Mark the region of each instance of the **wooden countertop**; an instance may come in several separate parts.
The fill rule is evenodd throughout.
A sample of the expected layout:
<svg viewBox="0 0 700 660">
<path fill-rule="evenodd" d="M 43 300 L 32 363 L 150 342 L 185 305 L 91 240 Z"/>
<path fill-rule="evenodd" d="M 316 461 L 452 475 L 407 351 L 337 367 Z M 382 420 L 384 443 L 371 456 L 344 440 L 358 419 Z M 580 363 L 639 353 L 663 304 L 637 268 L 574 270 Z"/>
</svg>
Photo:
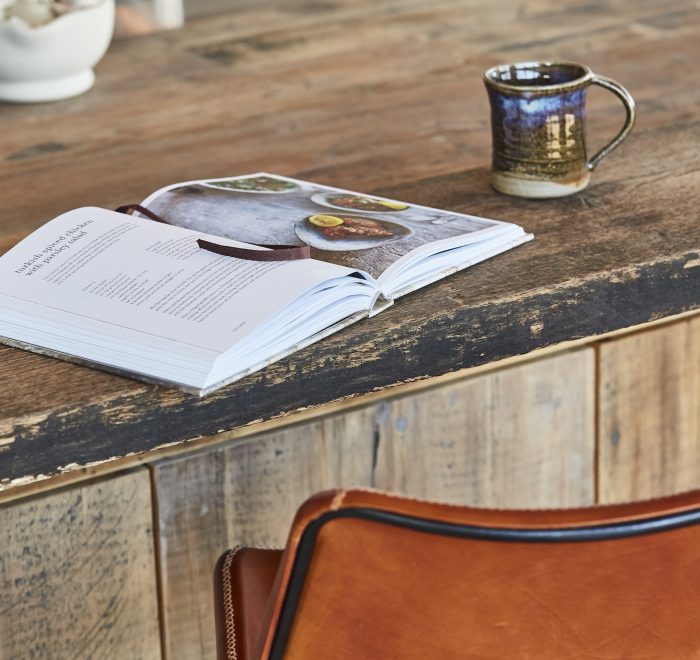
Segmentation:
<svg viewBox="0 0 700 660">
<path fill-rule="evenodd" d="M 481 0 L 402 1 L 336 0 L 328 3 L 285 3 L 284 10 L 265 7 L 194 21 L 183 30 L 114 44 L 97 70 L 98 84 L 88 95 L 60 103 L 32 106 L 0 106 L 0 245 L 8 246 L 59 212 L 82 205 L 114 206 L 139 200 L 158 187 L 178 181 L 266 170 L 362 191 L 376 191 L 399 199 L 518 222 L 537 235 L 535 241 L 405 298 L 380 316 L 360 323 L 208 397 L 202 399 L 4 347 L 0 348 L 0 490 L 174 443 L 178 443 L 410 381 L 449 373 L 579 338 L 590 337 L 700 308 L 700 88 L 696 85 L 700 47 L 700 12 L 695 2 L 657 0 L 581 3 L 543 0 L 525 5 Z M 637 100 L 639 120 L 630 140 L 599 168 L 587 192 L 559 201 L 524 201 L 498 195 L 489 188 L 489 113 L 480 74 L 494 63 L 540 58 L 575 59 L 625 84 Z M 624 114 L 614 96 L 593 89 L 589 105 L 589 136 L 593 149 L 613 135 Z"/>
</svg>

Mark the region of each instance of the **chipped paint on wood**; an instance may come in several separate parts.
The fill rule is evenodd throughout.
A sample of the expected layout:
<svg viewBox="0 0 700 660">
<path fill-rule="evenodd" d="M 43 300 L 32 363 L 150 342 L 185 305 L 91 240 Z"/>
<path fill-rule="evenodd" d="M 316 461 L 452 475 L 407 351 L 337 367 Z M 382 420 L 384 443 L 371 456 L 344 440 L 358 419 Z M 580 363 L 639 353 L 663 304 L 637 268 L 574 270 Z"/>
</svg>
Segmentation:
<svg viewBox="0 0 700 660">
<path fill-rule="evenodd" d="M 162 445 L 186 441 L 250 423 L 416 379 L 430 377 L 508 357 L 578 337 L 587 337 L 648 321 L 655 314 L 667 315 L 699 306 L 700 269 L 683 269 L 687 257 L 681 255 L 636 269 L 636 276 L 576 282 L 572 287 L 546 293 L 535 292 L 504 303 L 494 299 L 491 306 L 449 308 L 421 318 L 418 310 L 431 299 L 429 290 L 410 297 L 374 321 L 359 324 L 203 400 L 172 390 L 139 386 L 136 394 L 75 406 L 65 406 L 54 411 L 17 419 L 13 431 L 14 441 L 0 463 L 0 478 L 16 479 L 39 473 L 56 474 L 71 454 L 82 456 L 76 467 L 107 461 L 119 456 L 153 450 Z M 533 335 L 530 320 L 534 314 L 542 325 L 542 331 Z M 348 356 L 342 369 L 332 367 L 338 354 Z M 383 337 L 380 344 L 374 327 L 378 323 Z M 402 322 L 407 313 L 413 320 L 409 327 Z M 455 287 L 456 280 L 441 285 Z"/>
<path fill-rule="evenodd" d="M 498 195 L 490 188 L 488 119 L 481 79 L 485 60 L 500 53 L 520 59 L 536 58 L 542 43 L 557 43 L 574 5 L 540 0 L 525 11 L 517 2 L 490 13 L 487 1 L 437 0 L 429 21 L 421 3 L 391 5 L 396 21 L 377 21 L 379 6 L 365 0 L 339 1 L 323 12 L 305 12 L 297 25 L 285 14 L 252 7 L 244 28 L 230 16 L 193 21 L 187 30 L 126 43 L 107 54 L 108 82 L 66 112 L 63 106 L 0 107 L 4 133 L 12 138 L 6 153 L 24 157 L 0 160 L 2 181 L 0 250 L 62 210 L 87 202 L 108 208 L 140 198 L 161 185 L 191 178 L 192 169 L 237 173 L 267 169 L 370 192 L 418 203 L 517 222 L 536 234 L 535 241 L 412 294 L 372 320 L 363 321 L 202 400 L 0 346 L 0 437 L 15 439 L 1 450 L 0 481 L 58 474 L 60 466 L 113 464 L 112 458 L 143 454 L 201 437 L 438 376 L 700 308 L 700 227 L 697 221 L 700 191 L 696 137 L 700 122 L 692 112 L 692 79 L 700 56 L 700 14 L 691 11 L 671 20 L 661 0 L 611 12 L 607 2 L 586 11 L 586 30 L 564 36 L 568 47 L 588 54 L 592 37 L 600 60 L 619 67 L 619 51 L 638 64 L 623 71 L 640 107 L 640 126 L 582 194 L 558 200 L 525 201 Z M 144 121 L 137 127 L 119 102 L 128 88 L 134 106 L 145 108 Z M 599 114 L 601 133 L 613 134 L 619 119 L 612 113 Z M 229 64 L 192 54 L 217 50 L 235 57 Z M 657 28 L 653 35 L 633 32 L 632 22 Z M 165 91 L 169 104 L 152 104 L 154 92 Z M 359 109 L 372 121 L 356 121 L 347 108 Z M 29 180 L 42 195 L 26 195 Z M 69 152 L 56 152 L 56 134 Z M 201 88 L 217 89 L 217 94 L 201 95 Z M 357 34 L 362 34 L 363 49 L 356 49 Z"/>
</svg>

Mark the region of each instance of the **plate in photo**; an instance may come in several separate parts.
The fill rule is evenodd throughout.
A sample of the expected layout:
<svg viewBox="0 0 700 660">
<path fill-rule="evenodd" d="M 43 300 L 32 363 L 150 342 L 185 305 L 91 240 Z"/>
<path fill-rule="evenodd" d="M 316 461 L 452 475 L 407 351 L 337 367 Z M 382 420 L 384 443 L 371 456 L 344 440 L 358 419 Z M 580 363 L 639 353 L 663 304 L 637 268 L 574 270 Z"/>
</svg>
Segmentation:
<svg viewBox="0 0 700 660">
<path fill-rule="evenodd" d="M 242 192 L 272 194 L 288 193 L 299 189 L 301 187 L 296 183 L 273 177 L 265 176 L 255 176 L 235 179 L 205 181 L 201 182 L 202 185 L 221 190 L 226 190 L 234 192 Z"/>
<path fill-rule="evenodd" d="M 322 250 L 337 251 L 348 251 L 368 249 L 399 240 L 411 234 L 412 230 L 404 225 L 386 220 L 351 214 L 314 214 L 295 224 L 295 232 L 300 239 L 312 247 Z"/>
<path fill-rule="evenodd" d="M 403 211 L 409 209 L 410 205 L 400 202 L 383 200 L 369 196 L 339 192 L 324 192 L 311 195 L 311 200 L 317 204 L 331 208 L 343 210 L 388 213 L 393 213 Z"/>
</svg>

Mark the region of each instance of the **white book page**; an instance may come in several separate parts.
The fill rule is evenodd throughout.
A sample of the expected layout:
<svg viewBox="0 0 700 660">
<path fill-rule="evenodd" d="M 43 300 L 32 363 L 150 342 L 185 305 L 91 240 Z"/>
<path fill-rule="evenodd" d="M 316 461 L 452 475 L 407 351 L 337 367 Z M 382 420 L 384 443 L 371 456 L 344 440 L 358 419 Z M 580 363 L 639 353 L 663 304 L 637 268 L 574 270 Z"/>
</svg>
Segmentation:
<svg viewBox="0 0 700 660">
<path fill-rule="evenodd" d="M 434 255 L 469 246 L 477 246 L 484 243 L 496 241 L 514 232 L 525 234 L 521 227 L 506 223 L 498 223 L 491 227 L 469 234 L 460 235 L 436 241 L 420 246 L 393 263 L 378 279 L 378 284 L 383 295 L 392 298 L 396 285 L 396 280 L 404 273 L 409 270 L 419 274 L 430 268 L 429 259 Z"/>
<path fill-rule="evenodd" d="M 507 240 L 492 240 L 455 248 L 426 257 L 416 268 L 409 268 L 404 272 L 402 271 L 392 283 L 391 298 L 395 299 L 473 265 L 509 250 L 533 239 L 533 235 L 515 231 L 520 228 L 514 228 Z"/>
<path fill-rule="evenodd" d="M 224 244 L 254 247 L 182 228 L 165 225 L 98 208 L 81 208 L 67 213 L 46 224 L 0 258 L 0 294 L 68 313 L 212 351 L 222 352 L 239 342 L 287 305 L 321 282 L 355 272 L 349 269 L 313 260 L 281 262 L 254 262 L 218 255 L 199 248 L 195 239 L 202 237 Z"/>
</svg>

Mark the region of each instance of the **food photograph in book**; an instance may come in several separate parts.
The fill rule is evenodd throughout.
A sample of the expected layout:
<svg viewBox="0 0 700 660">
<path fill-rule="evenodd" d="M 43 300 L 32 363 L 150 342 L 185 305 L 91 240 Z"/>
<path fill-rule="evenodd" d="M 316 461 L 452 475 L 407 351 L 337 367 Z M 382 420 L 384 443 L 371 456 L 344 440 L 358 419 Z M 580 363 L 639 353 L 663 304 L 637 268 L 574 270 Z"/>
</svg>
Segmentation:
<svg viewBox="0 0 700 660">
<path fill-rule="evenodd" d="M 491 227 L 497 223 L 484 219 L 341 190 L 321 185 L 268 174 L 191 182 L 170 187 L 159 191 L 144 201 L 145 206 L 171 224 L 256 245 L 310 245 L 312 258 L 365 271 L 376 278 L 394 262 L 417 247 L 439 240 L 470 233 Z"/>
</svg>

